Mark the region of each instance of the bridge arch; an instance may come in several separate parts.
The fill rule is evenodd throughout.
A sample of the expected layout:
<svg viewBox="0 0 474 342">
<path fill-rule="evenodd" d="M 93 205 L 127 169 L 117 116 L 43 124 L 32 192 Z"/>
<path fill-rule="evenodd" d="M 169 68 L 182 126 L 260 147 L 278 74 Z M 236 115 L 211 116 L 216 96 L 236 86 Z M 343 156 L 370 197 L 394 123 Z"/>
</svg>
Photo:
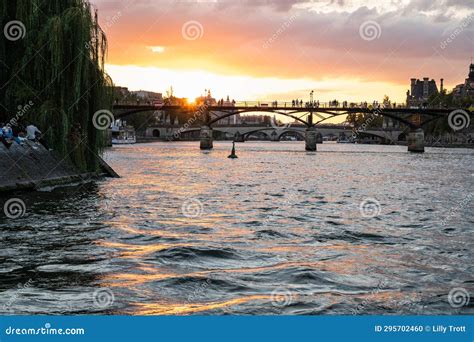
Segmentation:
<svg viewBox="0 0 474 342">
<path fill-rule="evenodd" d="M 283 136 L 289 133 L 294 133 L 298 134 L 301 138 L 305 139 L 305 133 L 304 135 L 305 128 L 298 129 L 296 128 L 282 128 L 280 129 L 272 127 L 267 127 L 265 128 L 261 128 L 240 134 L 244 139 L 250 135 L 254 133 L 261 132 L 272 131 L 270 134 L 266 133 L 267 136 L 271 139 L 275 132 L 275 139 L 276 141 L 280 141 Z"/>
<path fill-rule="evenodd" d="M 244 138 L 249 136 L 255 133 L 269 131 L 273 131 L 276 129 L 272 127 L 267 127 L 265 128 L 261 128 L 246 132 L 241 134 Z M 264 133 L 269 137 L 270 137 L 270 134 Z"/>
<path fill-rule="evenodd" d="M 305 139 L 305 135 L 303 131 L 294 129 L 286 129 L 278 135 L 277 140 L 279 141 L 281 140 L 283 136 L 288 135 L 288 133 L 294 133 L 304 140 Z"/>
<path fill-rule="evenodd" d="M 376 113 L 370 112 L 374 115 L 378 115 L 390 118 L 396 121 L 400 122 L 404 124 L 412 129 L 420 128 L 434 121 L 438 120 L 442 118 L 446 118 L 446 116 L 440 115 L 438 113 L 428 110 L 414 114 L 430 116 L 432 117 L 424 121 L 419 125 L 413 123 L 408 120 L 397 115 L 402 113 L 390 112 L 382 110 Z M 323 118 L 315 123 L 315 126 L 327 120 L 338 116 L 345 115 L 352 113 L 356 113 L 354 111 L 350 112 L 337 112 L 339 113 L 328 111 L 315 111 L 315 113 L 320 113 L 329 114 L 330 116 Z M 370 114 L 366 112 L 359 112 L 361 113 Z M 403 113 L 404 114 L 410 114 L 408 113 Z"/>
<path fill-rule="evenodd" d="M 300 122 L 308 127 L 308 123 L 304 120 L 297 116 L 293 115 L 293 114 L 297 112 L 302 112 L 300 111 L 293 111 L 289 113 L 278 110 L 268 110 L 270 109 L 256 107 L 256 108 L 243 109 L 239 110 L 234 110 L 223 115 L 212 119 L 208 122 L 210 126 L 218 121 L 238 114 L 255 112 L 272 113 L 281 115 L 292 118 L 293 119 Z"/>
<path fill-rule="evenodd" d="M 271 134 L 267 133 L 267 130 L 263 129 L 258 129 L 260 130 L 256 130 L 248 132 L 247 132 L 243 134 L 244 140 L 250 138 L 250 136 L 257 134 L 261 134 L 265 135 L 268 139 L 269 140 L 271 140 Z"/>
</svg>

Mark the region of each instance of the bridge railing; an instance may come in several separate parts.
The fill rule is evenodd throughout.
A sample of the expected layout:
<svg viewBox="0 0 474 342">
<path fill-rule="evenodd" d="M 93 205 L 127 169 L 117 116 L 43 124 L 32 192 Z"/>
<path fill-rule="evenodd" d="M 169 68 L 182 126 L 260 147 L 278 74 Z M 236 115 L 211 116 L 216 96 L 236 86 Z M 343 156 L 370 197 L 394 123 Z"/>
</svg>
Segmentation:
<svg viewBox="0 0 474 342">
<path fill-rule="evenodd" d="M 441 105 L 433 106 L 408 106 L 403 103 L 392 103 L 385 105 L 383 103 L 375 102 L 370 103 L 366 102 L 332 101 L 326 102 L 312 101 L 314 102 L 305 102 L 300 100 L 296 101 L 263 101 L 236 101 L 231 103 L 225 102 L 222 105 L 220 102 L 208 104 L 210 108 L 231 108 L 235 107 L 244 108 L 256 108 L 261 109 L 270 108 L 288 108 L 288 110 L 306 108 L 310 109 L 325 108 L 351 108 L 375 110 L 378 109 L 382 110 L 385 109 L 440 109 L 445 108 Z M 150 102 L 137 102 L 130 101 L 126 102 L 115 103 L 115 105 L 140 106 L 154 106 L 154 104 Z M 196 105 L 192 104 L 188 104 L 184 105 L 173 105 L 175 106 L 193 109 Z M 156 105 L 157 111 L 164 105 Z M 165 108 L 169 105 L 164 104 Z"/>
<path fill-rule="evenodd" d="M 392 103 L 384 105 L 383 103 L 375 102 L 361 102 L 337 101 L 321 102 L 317 101 L 309 102 L 311 101 L 305 102 L 300 100 L 298 101 L 236 101 L 234 107 L 245 107 L 268 108 L 309 108 L 307 109 L 316 108 L 351 108 L 374 109 L 404 109 L 441 108 L 441 106 L 426 106 L 410 107 L 403 103 Z"/>
<path fill-rule="evenodd" d="M 239 101 L 235 102 L 235 107 L 245 107 L 268 108 L 332 108 L 336 107 L 345 108 L 368 108 L 372 104 L 363 103 L 359 104 L 346 102 L 347 101 L 339 102 L 335 101 L 327 102 L 323 102 L 315 101 L 311 102 L 295 101 Z"/>
</svg>

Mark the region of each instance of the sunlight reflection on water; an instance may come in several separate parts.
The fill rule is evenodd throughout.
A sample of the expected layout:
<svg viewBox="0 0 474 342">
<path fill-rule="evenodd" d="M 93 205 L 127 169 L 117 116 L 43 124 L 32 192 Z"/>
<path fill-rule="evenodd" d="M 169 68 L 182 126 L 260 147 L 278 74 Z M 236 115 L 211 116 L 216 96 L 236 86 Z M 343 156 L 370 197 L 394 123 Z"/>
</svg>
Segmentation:
<svg viewBox="0 0 474 342">
<path fill-rule="evenodd" d="M 102 181 L 97 184 L 26 196 L 29 215 L 20 219 L 0 222 L 4 281 L 0 299 L 16 298 L 8 309 L 0 307 L 0 312 L 13 313 L 216 314 L 375 314 L 379 313 L 424 314 L 472 313 L 472 305 L 456 309 L 450 307 L 446 297 L 451 288 L 462 287 L 472 291 L 473 228 L 474 218 L 470 205 L 450 215 L 472 190 L 473 150 L 429 149 L 422 155 L 409 154 L 403 146 L 322 144 L 316 153 L 305 153 L 303 143 L 248 142 L 236 145 L 239 159 L 227 160 L 231 143 L 216 142 L 214 151 L 202 153 L 195 142 L 184 143 L 159 143 L 115 147 L 107 152 L 106 158 L 122 178 Z M 361 216 L 359 205 L 366 198 L 375 198 L 380 205 L 380 215 L 370 218 Z M 94 305 L 94 290 L 108 287 L 113 293 L 113 299 L 105 308 Z M 31 286 L 18 292 L 17 286 L 32 278 Z"/>
</svg>

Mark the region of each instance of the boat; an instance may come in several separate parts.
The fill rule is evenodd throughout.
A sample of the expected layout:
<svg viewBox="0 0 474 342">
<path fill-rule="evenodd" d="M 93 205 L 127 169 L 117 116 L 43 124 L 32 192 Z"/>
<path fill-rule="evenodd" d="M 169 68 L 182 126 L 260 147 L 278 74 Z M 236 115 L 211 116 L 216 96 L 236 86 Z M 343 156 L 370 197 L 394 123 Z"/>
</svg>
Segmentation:
<svg viewBox="0 0 474 342">
<path fill-rule="evenodd" d="M 344 144 L 352 144 L 356 142 L 354 141 L 344 139 L 339 139 L 338 138 L 337 143 Z"/>
<path fill-rule="evenodd" d="M 112 144 L 135 144 L 136 142 L 136 137 L 135 130 L 133 126 L 128 126 L 127 127 L 126 122 L 121 122 L 123 121 L 119 120 L 113 124 L 111 128 L 112 128 Z"/>
</svg>

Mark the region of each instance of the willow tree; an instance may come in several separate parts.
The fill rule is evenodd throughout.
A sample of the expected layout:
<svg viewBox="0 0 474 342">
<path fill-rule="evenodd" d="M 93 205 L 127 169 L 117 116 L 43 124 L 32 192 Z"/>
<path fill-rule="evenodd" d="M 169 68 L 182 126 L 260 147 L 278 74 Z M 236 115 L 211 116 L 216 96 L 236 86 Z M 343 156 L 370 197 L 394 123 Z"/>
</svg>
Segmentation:
<svg viewBox="0 0 474 342">
<path fill-rule="evenodd" d="M 28 103 L 34 104 L 20 116 L 25 123 L 31 122 L 37 125 L 45 134 L 46 139 L 54 150 L 67 157 L 82 170 L 96 171 L 98 164 L 98 155 L 104 145 L 105 132 L 95 128 L 92 117 L 96 111 L 110 108 L 112 102 L 111 81 L 104 71 L 104 61 L 107 49 L 107 40 L 97 21 L 97 14 L 93 11 L 89 2 L 84 0 L 11 0 L 0 2 L 0 19 L 2 31 L 0 47 L 0 121 L 5 122 L 18 115 L 18 108 Z"/>
</svg>

